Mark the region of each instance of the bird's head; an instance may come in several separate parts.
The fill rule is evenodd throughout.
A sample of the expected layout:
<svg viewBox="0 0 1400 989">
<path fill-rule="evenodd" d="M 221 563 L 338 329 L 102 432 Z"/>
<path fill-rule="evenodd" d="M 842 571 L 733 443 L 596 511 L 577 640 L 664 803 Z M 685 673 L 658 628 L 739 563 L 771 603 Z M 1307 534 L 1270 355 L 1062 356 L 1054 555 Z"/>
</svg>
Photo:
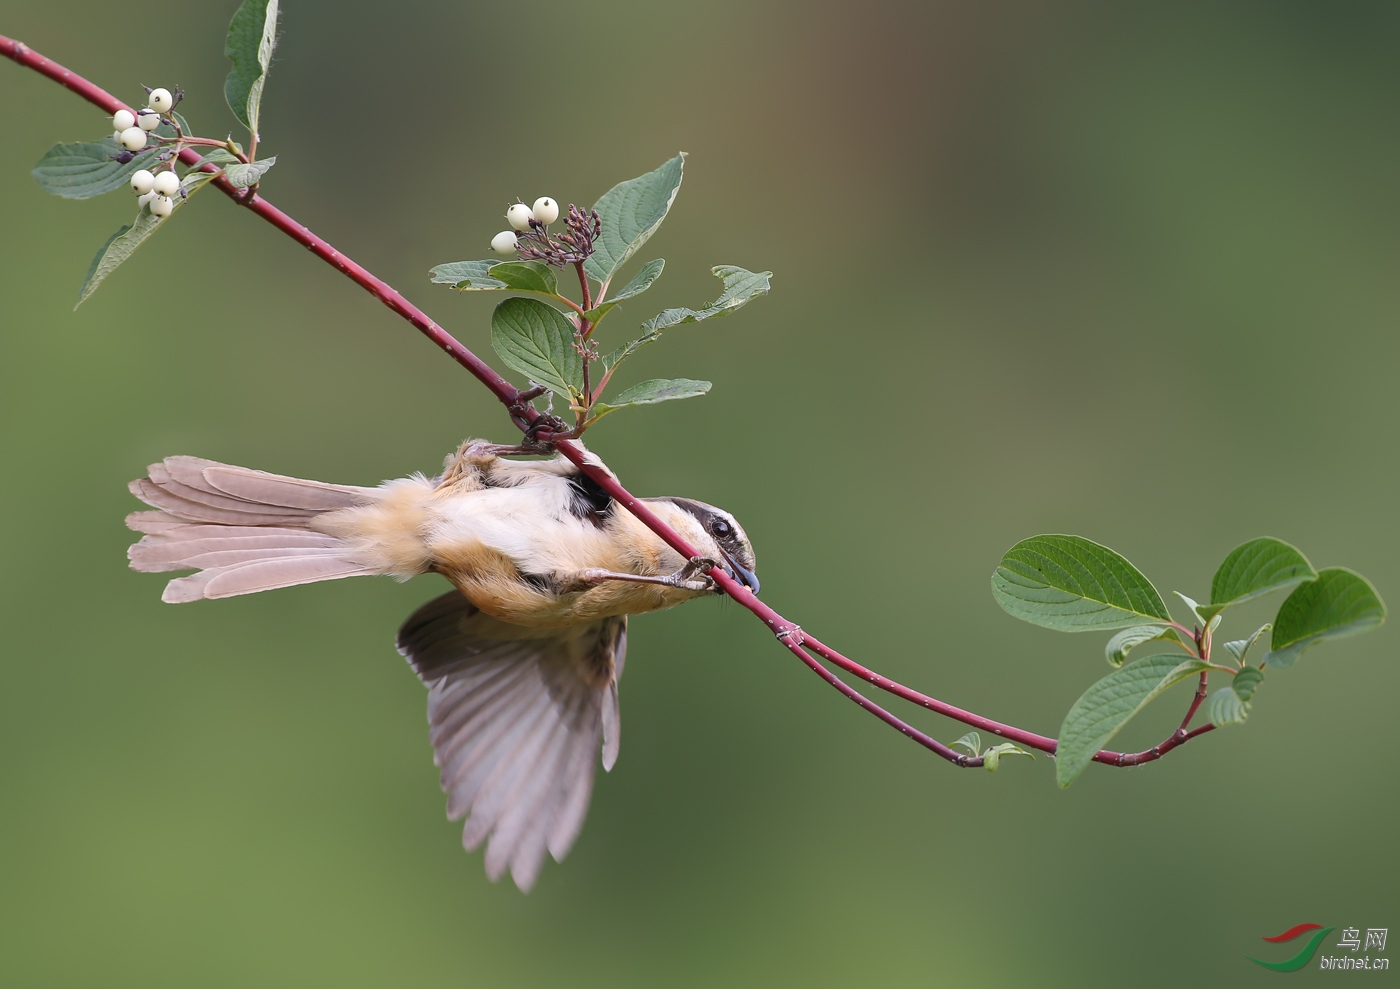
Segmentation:
<svg viewBox="0 0 1400 989">
<path fill-rule="evenodd" d="M 666 520 L 704 555 L 715 559 L 730 575 L 757 594 L 761 585 L 755 573 L 756 561 L 753 547 L 745 531 L 732 514 L 716 507 L 695 500 L 682 498 L 647 499 L 672 506 L 677 510 Z"/>
</svg>

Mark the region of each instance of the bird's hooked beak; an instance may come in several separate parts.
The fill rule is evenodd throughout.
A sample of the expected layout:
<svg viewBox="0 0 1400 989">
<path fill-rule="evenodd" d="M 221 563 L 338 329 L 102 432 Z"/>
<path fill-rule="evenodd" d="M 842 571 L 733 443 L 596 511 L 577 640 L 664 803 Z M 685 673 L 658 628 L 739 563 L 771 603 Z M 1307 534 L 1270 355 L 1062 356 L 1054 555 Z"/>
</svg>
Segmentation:
<svg viewBox="0 0 1400 989">
<path fill-rule="evenodd" d="M 760 592 L 760 582 L 755 573 L 739 565 L 730 554 L 721 549 L 721 553 L 726 567 L 730 571 L 730 575 L 750 589 L 756 595 Z"/>
</svg>

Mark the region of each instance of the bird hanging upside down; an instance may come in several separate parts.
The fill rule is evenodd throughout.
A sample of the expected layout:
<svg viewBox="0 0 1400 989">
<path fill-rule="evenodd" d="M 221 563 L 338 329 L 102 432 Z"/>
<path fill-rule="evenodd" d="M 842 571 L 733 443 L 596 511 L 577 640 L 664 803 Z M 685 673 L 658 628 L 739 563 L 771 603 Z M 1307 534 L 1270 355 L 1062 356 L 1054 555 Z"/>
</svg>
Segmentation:
<svg viewBox="0 0 1400 989">
<path fill-rule="evenodd" d="M 625 660 L 627 616 L 674 606 L 716 590 L 705 570 L 715 565 L 757 593 L 754 551 L 743 529 L 730 514 L 682 497 L 644 499 L 650 509 L 705 555 L 686 561 L 563 457 L 534 462 L 503 459 L 521 450 L 470 440 L 447 459 L 440 477 L 411 476 L 370 488 L 296 479 L 190 457 L 169 457 L 130 486 L 134 495 L 157 510 L 132 513 L 126 524 L 145 535 L 129 549 L 131 566 L 141 571 L 199 570 L 168 582 L 162 600 L 177 604 L 359 575 L 441 573 L 457 588 L 421 606 L 399 629 L 397 646 L 429 689 L 429 733 L 452 821 L 467 816 L 462 843 L 470 851 L 488 839 L 485 867 L 493 882 L 509 868 L 518 887 L 529 891 L 548 853 L 561 862 L 581 830 L 591 793 L 599 745 L 605 770 L 611 770 L 619 751 L 618 681 Z"/>
</svg>

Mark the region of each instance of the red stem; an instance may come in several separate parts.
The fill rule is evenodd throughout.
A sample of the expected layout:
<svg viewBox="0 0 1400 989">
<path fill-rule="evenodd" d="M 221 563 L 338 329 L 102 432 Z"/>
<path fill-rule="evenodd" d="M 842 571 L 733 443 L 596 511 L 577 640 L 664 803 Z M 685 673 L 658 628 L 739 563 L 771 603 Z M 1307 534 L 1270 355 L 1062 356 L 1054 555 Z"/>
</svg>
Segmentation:
<svg viewBox="0 0 1400 989">
<path fill-rule="evenodd" d="M 802 632 L 801 628 L 759 601 L 748 588 L 716 569 L 710 575 L 721 590 L 758 617 L 796 657 L 854 703 L 953 764 L 966 767 L 982 766 L 982 758 L 959 754 L 880 707 L 835 676 L 808 653 L 804 644 L 833 664 L 886 691 L 955 720 L 1042 751 L 1054 753 L 1056 740 L 988 719 L 923 694 L 869 670 Z M 266 220 L 353 280 L 425 335 L 493 392 L 522 431 L 541 415 L 521 397 L 521 392 L 390 286 L 254 192 L 234 188 L 221 177 L 211 183 L 236 202 Z M 701 554 L 623 487 L 602 461 L 576 443 L 562 439 L 552 441 L 556 450 L 573 463 L 671 547 L 688 560 Z M 109 114 L 130 107 L 94 84 L 13 39 L 0 35 L 0 54 L 63 85 Z M 1201 701 L 1199 692 L 1184 725 L 1156 747 L 1137 753 L 1097 752 L 1094 760 L 1112 766 L 1130 766 L 1152 761 L 1186 741 L 1215 727 L 1209 723 L 1187 733 L 1185 727 Z M 186 164 L 199 167 L 203 158 L 187 147 L 179 156 Z M 590 308 L 588 286 L 580 265 L 586 308 Z M 204 169 L 211 172 L 217 167 L 206 163 Z"/>
</svg>

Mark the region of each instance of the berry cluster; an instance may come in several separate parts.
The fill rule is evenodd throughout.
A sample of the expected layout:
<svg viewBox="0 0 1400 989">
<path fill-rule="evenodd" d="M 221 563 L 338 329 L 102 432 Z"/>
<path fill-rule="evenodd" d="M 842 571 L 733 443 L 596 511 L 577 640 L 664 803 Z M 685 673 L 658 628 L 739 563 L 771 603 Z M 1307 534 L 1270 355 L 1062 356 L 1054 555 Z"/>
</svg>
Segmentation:
<svg viewBox="0 0 1400 989">
<path fill-rule="evenodd" d="M 114 138 L 121 147 L 133 154 L 146 148 L 149 133 L 159 127 L 163 119 L 162 115 L 171 111 L 178 100 L 165 88 L 156 88 L 149 91 L 149 106 L 135 113 L 125 109 L 117 111 L 113 116 Z M 131 176 L 130 187 L 138 196 L 138 206 L 149 206 L 151 214 L 162 218 L 170 215 L 174 208 L 174 197 L 181 193 L 181 181 L 173 169 L 173 160 L 168 169 L 155 173 L 146 169 L 138 169 Z"/>
<path fill-rule="evenodd" d="M 550 197 L 541 197 L 530 207 L 521 202 L 511 205 L 506 212 L 505 217 L 513 229 L 500 232 L 491 241 L 491 249 L 499 254 L 508 256 L 515 254 L 517 247 L 517 232 L 524 233 L 531 231 L 535 225 L 546 227 L 557 220 L 559 215 L 559 205 Z"/>
</svg>

